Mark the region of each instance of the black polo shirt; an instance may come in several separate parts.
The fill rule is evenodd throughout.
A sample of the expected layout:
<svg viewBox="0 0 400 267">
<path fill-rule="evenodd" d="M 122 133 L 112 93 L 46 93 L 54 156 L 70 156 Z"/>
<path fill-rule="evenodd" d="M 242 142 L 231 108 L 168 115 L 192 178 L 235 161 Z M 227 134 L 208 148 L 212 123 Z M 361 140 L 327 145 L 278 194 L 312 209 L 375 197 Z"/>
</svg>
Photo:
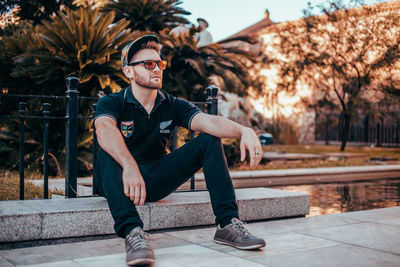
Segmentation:
<svg viewBox="0 0 400 267">
<path fill-rule="evenodd" d="M 177 98 L 169 94 L 164 91 L 158 90 L 154 107 L 149 115 L 132 93 L 130 86 L 120 91 L 103 97 L 98 102 L 96 108 L 95 119 L 102 116 L 108 116 L 115 120 L 120 131 L 130 152 L 137 161 L 149 160 L 158 158 L 166 154 L 166 148 L 171 138 L 172 131 L 175 126 L 181 126 L 190 130 L 191 121 L 195 115 L 202 111 L 197 106 L 185 100 Z"/>
</svg>

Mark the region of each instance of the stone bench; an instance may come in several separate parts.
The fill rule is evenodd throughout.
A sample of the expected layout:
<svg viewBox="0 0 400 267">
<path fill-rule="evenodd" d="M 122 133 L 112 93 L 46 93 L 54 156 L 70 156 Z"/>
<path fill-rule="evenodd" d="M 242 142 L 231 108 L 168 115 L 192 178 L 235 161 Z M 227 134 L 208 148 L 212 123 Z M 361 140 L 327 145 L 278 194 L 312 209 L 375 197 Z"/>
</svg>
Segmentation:
<svg viewBox="0 0 400 267">
<path fill-rule="evenodd" d="M 78 237 L 96 236 L 114 234 L 113 223 L 106 200 L 101 197 L 89 197 L 85 198 L 41 200 L 5 201 L 0 201 L 0 243 L 5 243 Z M 212 211 L 208 191 L 198 191 L 196 192 L 186 192 L 174 193 L 164 199 L 154 203 L 148 203 L 137 208 L 144 223 L 145 230 L 152 230 L 198 226 L 213 225 L 215 218 Z M 241 220 L 248 221 L 299 216 L 303 216 L 309 213 L 309 198 L 307 194 L 264 188 L 235 189 L 239 207 L 239 216 Z"/>
</svg>

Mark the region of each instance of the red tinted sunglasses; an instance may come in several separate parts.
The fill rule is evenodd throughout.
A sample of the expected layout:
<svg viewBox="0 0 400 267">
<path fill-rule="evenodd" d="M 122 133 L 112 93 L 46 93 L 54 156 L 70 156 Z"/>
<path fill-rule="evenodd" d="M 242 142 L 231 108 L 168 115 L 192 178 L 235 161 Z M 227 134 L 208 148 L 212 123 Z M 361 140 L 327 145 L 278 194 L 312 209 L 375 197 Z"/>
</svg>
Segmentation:
<svg viewBox="0 0 400 267">
<path fill-rule="evenodd" d="M 154 70 L 157 64 L 161 71 L 162 70 L 166 69 L 167 63 L 167 61 L 165 60 L 157 60 L 159 61 L 153 60 L 143 60 L 141 61 L 133 62 L 127 65 L 132 66 L 134 66 L 143 63 L 145 68 L 149 70 Z"/>
</svg>

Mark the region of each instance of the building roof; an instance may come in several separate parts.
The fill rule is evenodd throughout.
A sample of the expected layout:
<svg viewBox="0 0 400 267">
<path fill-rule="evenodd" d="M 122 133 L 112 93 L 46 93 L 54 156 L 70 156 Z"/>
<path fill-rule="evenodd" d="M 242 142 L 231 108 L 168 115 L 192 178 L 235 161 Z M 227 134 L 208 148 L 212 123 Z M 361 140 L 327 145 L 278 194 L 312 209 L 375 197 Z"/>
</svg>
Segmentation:
<svg viewBox="0 0 400 267">
<path fill-rule="evenodd" d="M 226 38 L 226 39 L 230 39 L 240 37 L 248 37 L 256 35 L 258 32 L 262 30 L 271 25 L 276 24 L 270 20 L 269 12 L 270 11 L 266 10 L 264 18 L 258 22 L 248 27 L 233 35 Z"/>
</svg>

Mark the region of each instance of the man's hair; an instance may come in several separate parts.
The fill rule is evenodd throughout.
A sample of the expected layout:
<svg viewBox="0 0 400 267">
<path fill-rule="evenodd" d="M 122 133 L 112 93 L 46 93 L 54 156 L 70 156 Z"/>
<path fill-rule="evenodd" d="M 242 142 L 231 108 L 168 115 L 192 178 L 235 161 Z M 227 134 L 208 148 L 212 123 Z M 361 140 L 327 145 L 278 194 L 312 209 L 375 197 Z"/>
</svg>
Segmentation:
<svg viewBox="0 0 400 267">
<path fill-rule="evenodd" d="M 161 49 L 161 44 L 154 41 L 149 41 L 144 43 L 143 43 L 141 47 L 141 49 L 149 48 L 151 49 L 155 49 L 159 54 Z"/>
</svg>

